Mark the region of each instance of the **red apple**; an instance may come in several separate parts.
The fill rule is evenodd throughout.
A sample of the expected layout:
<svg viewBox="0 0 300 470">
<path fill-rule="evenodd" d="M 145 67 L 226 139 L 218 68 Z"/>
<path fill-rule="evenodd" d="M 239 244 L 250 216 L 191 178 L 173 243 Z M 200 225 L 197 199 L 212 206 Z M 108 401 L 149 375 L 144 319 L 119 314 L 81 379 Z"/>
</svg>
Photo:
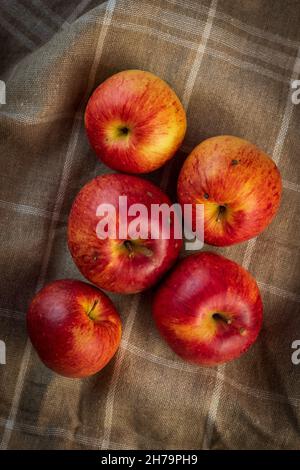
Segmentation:
<svg viewBox="0 0 300 470">
<path fill-rule="evenodd" d="M 254 279 L 249 273 L 236 263 L 219 255 L 208 252 L 202 252 L 183 259 L 158 290 L 155 297 L 153 307 L 154 319 L 161 334 L 175 352 L 185 360 L 208 366 L 212 366 L 232 360 L 246 352 L 256 339 L 262 325 L 262 303 L 258 287 Z"/>
<path fill-rule="evenodd" d="M 163 224 L 154 220 L 151 216 L 151 209 L 154 204 L 165 204 L 168 209 L 170 205 L 170 200 L 159 188 L 147 181 L 137 177 L 121 174 L 109 174 L 97 177 L 85 185 L 76 197 L 70 213 L 68 225 L 68 245 L 72 256 L 78 268 L 85 277 L 97 286 L 107 290 L 122 293 L 135 293 L 148 288 L 157 282 L 160 277 L 168 270 L 178 256 L 183 240 L 174 238 L 174 222 L 177 217 L 170 217 L 170 238 L 163 239 Z M 129 233 L 130 224 L 137 218 L 133 215 L 127 218 L 128 225 L 127 229 L 122 218 L 119 222 L 120 206 L 120 196 L 126 196 L 128 209 L 134 204 L 142 204 L 147 211 L 146 220 L 149 227 L 143 237 L 132 238 Z M 98 225 L 105 218 L 99 216 L 99 207 L 103 207 L 103 204 L 110 204 L 116 211 L 117 233 L 104 239 L 99 238 Z M 151 229 L 158 230 L 158 239 L 151 237 Z M 120 237 L 119 229 L 125 230 L 124 237 Z"/>
<path fill-rule="evenodd" d="M 88 102 L 85 114 L 85 125 L 89 140 L 98 157 L 111 168 L 129 173 L 145 173 L 150 172 L 160 167 L 173 156 L 183 140 L 186 129 L 186 117 L 185 112 L 177 96 L 167 83 L 151 73 L 140 70 L 125 70 L 110 77 L 97 87 Z"/>
<path fill-rule="evenodd" d="M 193 227 L 195 227 L 195 204 L 204 204 L 204 241 L 210 245 L 225 246 L 240 242 L 254 237 L 264 230 L 272 220 L 278 209 L 281 195 L 282 187 L 280 174 L 276 165 L 269 156 L 248 141 L 232 136 L 219 136 L 205 140 L 193 150 L 186 160 L 181 170 L 178 182 L 178 197 L 181 204 L 193 203 Z"/>
<path fill-rule="evenodd" d="M 99 371 L 111 360 L 118 348 L 121 337 L 121 320 L 113 304 L 107 296 L 96 288 L 81 281 L 66 279 L 68 280 L 58 280 L 47 285 L 36 294 L 31 303 L 27 315 L 27 328 L 31 341 L 39 356 L 45 365 L 59 374 L 68 377 L 87 377 Z"/>
</svg>

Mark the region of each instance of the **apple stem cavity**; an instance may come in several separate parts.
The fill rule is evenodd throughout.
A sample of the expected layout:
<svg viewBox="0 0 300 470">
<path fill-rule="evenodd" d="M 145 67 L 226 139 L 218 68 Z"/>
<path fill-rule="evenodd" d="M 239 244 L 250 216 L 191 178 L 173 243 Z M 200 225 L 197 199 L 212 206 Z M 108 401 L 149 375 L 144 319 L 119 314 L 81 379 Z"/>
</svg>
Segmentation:
<svg viewBox="0 0 300 470">
<path fill-rule="evenodd" d="M 117 137 L 122 138 L 124 138 L 128 136 L 130 132 L 130 131 L 129 127 L 125 125 L 120 125 L 122 126 L 118 126 L 117 131 Z"/>
<path fill-rule="evenodd" d="M 100 301 L 96 299 L 93 304 L 91 308 L 87 313 L 88 317 L 92 320 L 95 320 L 95 315 L 94 317 L 93 313 L 95 309 L 95 308 L 99 302 Z"/>
<path fill-rule="evenodd" d="M 212 317 L 215 321 L 220 322 L 225 325 L 231 325 L 232 323 L 232 319 L 225 316 L 225 314 L 217 312 L 215 312 L 212 316 Z M 237 328 L 238 332 L 241 336 L 245 336 L 246 334 L 246 328 L 244 327 Z"/>
<path fill-rule="evenodd" d="M 229 325 L 233 322 L 232 321 L 231 319 L 226 317 L 225 315 L 218 312 L 215 312 L 212 316 L 212 318 L 216 321 L 220 321 L 228 325 Z"/>
<path fill-rule="evenodd" d="M 125 240 L 124 243 L 124 245 L 126 249 L 128 252 L 128 254 L 129 258 L 135 257 L 134 256 L 134 250 L 135 252 L 134 247 L 133 242 L 132 242 L 129 240 Z"/>
<path fill-rule="evenodd" d="M 134 251 L 132 242 L 129 240 L 125 240 L 124 243 L 125 248 L 127 249 L 129 253 L 133 253 L 133 251 Z"/>
<path fill-rule="evenodd" d="M 220 221 L 224 214 L 225 214 L 226 210 L 226 205 L 221 205 L 219 206 L 218 207 L 217 217 L 216 221 Z"/>
<path fill-rule="evenodd" d="M 119 130 L 121 134 L 127 135 L 129 133 L 129 129 L 128 128 L 124 126 L 125 127 L 121 127 Z"/>
</svg>

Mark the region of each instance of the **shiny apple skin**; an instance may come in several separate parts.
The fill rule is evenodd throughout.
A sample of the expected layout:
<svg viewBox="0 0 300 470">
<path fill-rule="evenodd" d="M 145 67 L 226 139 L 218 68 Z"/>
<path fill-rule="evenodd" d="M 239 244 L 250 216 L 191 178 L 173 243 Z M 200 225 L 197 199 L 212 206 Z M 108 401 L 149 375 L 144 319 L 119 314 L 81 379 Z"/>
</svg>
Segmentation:
<svg viewBox="0 0 300 470">
<path fill-rule="evenodd" d="M 85 126 L 90 143 L 99 158 L 110 168 L 128 173 L 148 173 L 160 167 L 175 154 L 183 140 L 186 130 L 186 115 L 181 103 L 175 93 L 166 82 L 149 72 L 138 70 L 125 70 L 110 77 L 97 87 L 88 102 L 85 113 Z"/>
<path fill-rule="evenodd" d="M 207 139 L 197 146 L 186 159 L 180 173 L 178 181 L 178 198 L 181 203 L 204 204 L 204 239 L 207 244 L 219 246 L 226 246 L 245 241 L 258 235 L 270 224 L 279 207 L 282 189 L 281 177 L 278 168 L 269 156 L 248 141 L 232 136 L 218 136 Z M 195 209 L 194 211 L 193 225 L 195 229 Z M 226 209 L 220 214 L 220 207 Z"/>
<path fill-rule="evenodd" d="M 32 300 L 27 313 L 27 330 L 33 346 L 44 364 L 57 373 L 64 376 L 74 378 L 82 378 L 98 373 L 112 358 L 120 345 L 122 327 L 120 317 L 113 304 L 106 294 L 93 286 L 81 281 L 66 279 L 52 282 L 40 290 Z"/>
<path fill-rule="evenodd" d="M 182 260 L 168 277 L 156 293 L 153 304 L 153 314 L 158 330 L 169 345 L 184 360 L 206 366 L 213 366 L 230 361 L 245 353 L 255 341 L 261 328 L 263 315 L 263 307 L 259 290 L 255 280 L 247 271 L 236 263 L 219 255 L 208 252 L 202 252 L 190 256 Z M 222 319 L 211 316 L 217 313 L 222 314 Z"/>
<path fill-rule="evenodd" d="M 149 233 L 149 238 L 141 241 L 140 246 L 152 252 L 150 256 L 140 252 L 130 253 L 124 249 L 124 239 L 99 239 L 96 232 L 97 224 L 100 218 L 96 216 L 97 207 L 104 202 L 114 205 L 118 215 L 119 203 L 119 196 L 127 196 L 128 206 L 137 203 L 142 203 L 147 207 L 150 215 L 151 204 L 171 204 L 169 198 L 155 185 L 143 179 L 131 175 L 117 174 L 108 174 L 94 178 L 83 187 L 75 199 L 69 216 L 68 227 L 68 244 L 73 260 L 83 275 L 90 281 L 99 287 L 109 291 L 127 294 L 137 293 L 153 286 L 175 261 L 182 245 L 182 240 L 172 237 L 168 239 L 151 239 Z M 171 236 L 173 231 L 173 219 L 171 225 Z M 129 222 L 135 217 L 127 217 Z"/>
</svg>

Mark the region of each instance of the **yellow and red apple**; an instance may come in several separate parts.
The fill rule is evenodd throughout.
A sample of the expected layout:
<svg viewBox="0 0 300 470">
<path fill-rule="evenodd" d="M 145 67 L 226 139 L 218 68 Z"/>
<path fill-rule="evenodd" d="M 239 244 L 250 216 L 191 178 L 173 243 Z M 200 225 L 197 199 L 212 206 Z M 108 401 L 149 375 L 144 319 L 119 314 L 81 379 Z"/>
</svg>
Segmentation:
<svg viewBox="0 0 300 470">
<path fill-rule="evenodd" d="M 197 146 L 186 159 L 180 173 L 178 183 L 178 198 L 181 204 L 193 204 L 193 227 L 195 223 L 195 204 L 204 204 L 204 241 L 210 245 L 225 246 L 244 241 L 258 235 L 270 224 L 278 209 L 280 202 L 282 187 L 281 178 L 278 168 L 269 156 L 250 142 L 234 136 L 218 136 L 207 139 Z"/>
<path fill-rule="evenodd" d="M 159 221 L 151 217 L 151 206 L 164 204 L 170 208 L 170 200 L 160 189 L 150 182 L 134 176 L 122 174 L 107 174 L 95 178 L 86 184 L 81 190 L 74 201 L 69 217 L 68 226 L 68 244 L 73 260 L 83 275 L 90 281 L 99 287 L 110 291 L 129 294 L 139 292 L 148 288 L 155 284 L 164 273 L 169 269 L 176 259 L 182 245 L 182 239 L 175 239 L 174 225 L 177 219 L 175 215 L 169 220 L 170 226 L 170 238 L 163 236 L 164 225 L 161 219 Z M 129 232 L 130 225 L 137 217 L 132 214 L 126 213 L 126 221 L 120 217 L 120 196 L 126 196 L 128 209 L 139 203 L 148 211 L 145 217 L 147 224 L 147 232 L 142 236 L 132 237 Z M 99 215 L 99 208 L 109 206 L 115 209 L 117 227 L 115 235 L 100 239 L 98 231 L 99 223 L 106 219 Z M 152 237 L 153 232 L 157 232 L 157 238 Z M 119 233 L 124 232 L 123 236 Z"/>
<path fill-rule="evenodd" d="M 173 156 L 183 140 L 186 130 L 186 117 L 185 112 L 180 101 L 175 93 L 166 82 L 149 72 L 138 70 L 125 70 L 110 77 L 97 87 L 88 102 L 85 114 L 85 125 L 89 140 L 98 157 L 110 168 L 129 173 L 145 173 L 150 172 L 160 167 Z"/>
<path fill-rule="evenodd" d="M 27 328 L 30 339 L 40 358 L 47 367 L 64 376 L 77 378 L 90 376 L 98 372 L 111 360 L 118 348 L 121 338 L 121 319 L 112 302 L 106 295 L 95 287 L 80 281 L 67 279 L 55 281 L 47 285 L 36 294 L 31 303 L 27 315 Z"/>
<path fill-rule="evenodd" d="M 207 366 L 212 366 L 230 361 L 245 353 L 256 339 L 261 327 L 263 307 L 258 287 L 253 277 L 244 269 L 236 263 L 219 255 L 208 252 L 202 252 L 183 259 L 164 282 L 155 295 L 153 306 L 153 314 L 158 329 L 163 337 L 174 351 L 185 360 Z"/>
</svg>

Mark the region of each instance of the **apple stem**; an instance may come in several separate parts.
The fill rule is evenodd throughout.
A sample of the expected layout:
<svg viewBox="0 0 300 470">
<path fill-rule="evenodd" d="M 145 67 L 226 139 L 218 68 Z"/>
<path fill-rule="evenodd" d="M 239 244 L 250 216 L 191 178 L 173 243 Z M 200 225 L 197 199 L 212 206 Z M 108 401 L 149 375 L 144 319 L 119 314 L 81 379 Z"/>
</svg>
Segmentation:
<svg viewBox="0 0 300 470">
<path fill-rule="evenodd" d="M 87 312 L 88 317 L 93 320 L 94 319 L 92 315 L 93 312 L 99 301 L 96 299 L 93 304 L 90 310 L 88 311 L 90 312 Z"/>
<path fill-rule="evenodd" d="M 229 325 L 233 322 L 232 321 L 230 318 L 226 318 L 223 314 L 217 312 L 212 315 L 213 319 L 217 321 L 221 321 Z"/>
<path fill-rule="evenodd" d="M 133 253 L 134 249 L 133 251 L 133 247 L 132 244 L 130 240 L 125 240 L 124 243 L 125 248 L 130 252 L 128 253 Z"/>
<path fill-rule="evenodd" d="M 149 257 L 153 255 L 153 251 L 147 247 L 142 245 L 136 244 L 135 246 L 134 243 L 130 240 L 125 240 L 124 243 L 125 248 L 127 249 L 129 253 L 129 257 L 133 257 L 135 253 L 139 253 L 144 255 L 145 256 Z"/>
</svg>

